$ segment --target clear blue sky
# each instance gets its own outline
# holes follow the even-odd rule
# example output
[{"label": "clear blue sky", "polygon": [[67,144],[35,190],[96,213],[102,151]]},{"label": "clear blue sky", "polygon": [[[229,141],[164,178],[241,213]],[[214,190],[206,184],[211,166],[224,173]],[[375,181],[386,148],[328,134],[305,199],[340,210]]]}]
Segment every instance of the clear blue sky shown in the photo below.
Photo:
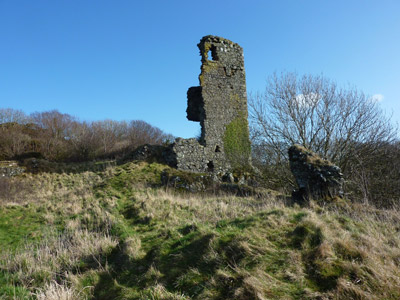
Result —
[{"label": "clear blue sky", "polygon": [[186,120],[186,92],[189,87],[197,85],[200,71],[200,57],[196,46],[202,36],[210,34],[225,37],[244,47],[248,92],[263,91],[267,77],[275,71],[296,71],[300,73],[323,74],[341,84],[352,84],[370,95],[383,94],[382,107],[388,111],[393,111],[396,121],[400,120],[400,0],[329,0],[246,0],[182,1],[167,0],[152,1],[92,0],[0,0],[0,106],[21,109],[28,113],[53,109],[76,116],[83,120],[113,119],[118,120],[142,119],[176,136],[191,137],[199,132],[200,124]]}]

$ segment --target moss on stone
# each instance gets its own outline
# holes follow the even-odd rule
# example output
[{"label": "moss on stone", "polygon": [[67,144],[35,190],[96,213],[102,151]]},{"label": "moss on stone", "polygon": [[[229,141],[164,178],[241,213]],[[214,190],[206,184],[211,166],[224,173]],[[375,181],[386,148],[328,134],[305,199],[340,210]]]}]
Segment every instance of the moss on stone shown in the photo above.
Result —
[{"label": "moss on stone", "polygon": [[231,94],[230,97],[230,101],[232,106],[236,107],[240,104],[241,100],[238,94]]},{"label": "moss on stone", "polygon": [[299,144],[294,144],[296,145],[291,146],[299,152],[304,154],[306,158],[306,162],[312,164],[316,166],[332,166],[333,164],[329,161],[320,157],[319,155],[312,151]]},{"label": "moss on stone", "polygon": [[251,151],[251,146],[249,136],[248,126],[248,122],[244,115],[240,114],[230,123],[226,127],[224,138],[223,137],[225,153],[233,168],[244,168],[248,167],[250,163],[249,159]]},{"label": "moss on stone", "polygon": [[213,70],[217,69],[220,65],[217,61],[213,61],[209,60],[206,59],[203,63],[201,69],[202,72],[201,73],[199,76],[200,85],[203,86],[204,84],[204,74],[211,72]]},{"label": "moss on stone", "polygon": [[204,52],[203,56],[206,61],[208,57],[208,51],[210,51],[212,46],[212,44],[210,43],[204,43]]}]

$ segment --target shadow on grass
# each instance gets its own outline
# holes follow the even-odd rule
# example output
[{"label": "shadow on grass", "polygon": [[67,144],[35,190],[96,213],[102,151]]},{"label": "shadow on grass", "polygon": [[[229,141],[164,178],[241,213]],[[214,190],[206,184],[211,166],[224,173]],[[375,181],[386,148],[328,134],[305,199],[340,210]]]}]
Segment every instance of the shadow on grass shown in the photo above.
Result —
[{"label": "shadow on grass", "polygon": [[[109,274],[103,274],[100,279],[94,290],[95,299],[118,299],[125,291],[120,286],[138,291],[142,290],[157,283],[163,284],[168,290],[173,291],[177,289],[184,289],[186,294],[192,295],[201,293],[203,289],[201,286],[214,275],[218,265],[216,261],[203,259],[210,249],[209,244],[214,235],[210,234],[201,235],[197,233],[191,232],[180,240],[170,243],[161,243],[151,248],[143,258],[135,260],[130,258],[127,252],[126,246],[123,244],[116,248],[109,258],[108,263],[111,270]],[[199,272],[197,278],[184,278],[185,274],[192,272],[194,268]],[[111,294],[115,298],[103,298]]]}]

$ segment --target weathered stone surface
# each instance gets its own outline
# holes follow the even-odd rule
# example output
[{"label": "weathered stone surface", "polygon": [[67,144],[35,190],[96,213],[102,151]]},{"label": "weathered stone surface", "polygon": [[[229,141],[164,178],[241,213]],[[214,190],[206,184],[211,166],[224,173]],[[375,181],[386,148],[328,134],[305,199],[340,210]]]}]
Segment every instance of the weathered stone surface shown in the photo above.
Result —
[{"label": "weathered stone surface", "polygon": [[201,136],[199,140],[193,139],[177,139],[171,147],[171,161],[178,169],[196,172],[204,172],[223,173],[233,168],[237,164],[250,165],[250,144],[247,117],[247,103],[243,51],[239,45],[223,38],[210,35],[203,37],[198,45],[202,59],[201,73],[199,77],[200,86],[189,88],[187,95],[188,97],[187,118],[192,121],[201,122]]},{"label": "weathered stone surface", "polygon": [[323,198],[331,198],[343,195],[343,176],[339,168],[328,161],[323,159],[316,154],[299,145],[295,145],[290,147],[288,152],[289,154],[290,167],[299,189],[293,193],[293,197],[300,202],[306,201],[311,197],[316,199]]}]

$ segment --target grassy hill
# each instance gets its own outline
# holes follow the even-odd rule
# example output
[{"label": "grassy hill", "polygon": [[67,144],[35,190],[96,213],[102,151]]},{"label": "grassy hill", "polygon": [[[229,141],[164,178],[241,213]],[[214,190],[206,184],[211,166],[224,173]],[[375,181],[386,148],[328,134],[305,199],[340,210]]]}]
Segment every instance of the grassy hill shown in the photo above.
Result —
[{"label": "grassy hill", "polygon": [[109,164],[103,168],[86,168],[82,165],[75,165],[62,171],[23,175],[10,180],[2,178],[0,185],[5,192],[0,197],[0,299],[243,299],[400,299],[400,210],[379,210],[367,205],[341,203],[337,205],[312,202],[309,207],[290,206],[285,196],[273,191],[262,197],[239,197],[232,195],[182,193],[160,185],[161,172],[169,167],[163,165],[131,162],[120,166]]}]

